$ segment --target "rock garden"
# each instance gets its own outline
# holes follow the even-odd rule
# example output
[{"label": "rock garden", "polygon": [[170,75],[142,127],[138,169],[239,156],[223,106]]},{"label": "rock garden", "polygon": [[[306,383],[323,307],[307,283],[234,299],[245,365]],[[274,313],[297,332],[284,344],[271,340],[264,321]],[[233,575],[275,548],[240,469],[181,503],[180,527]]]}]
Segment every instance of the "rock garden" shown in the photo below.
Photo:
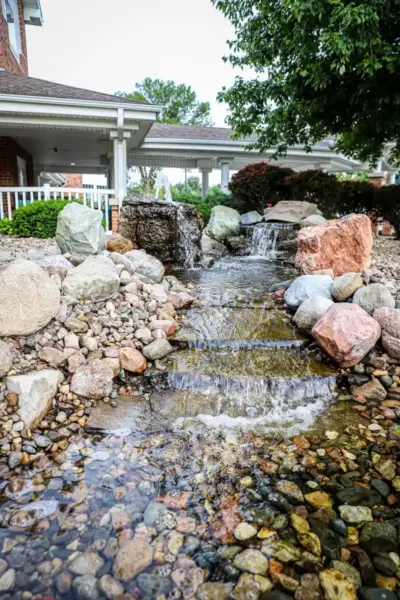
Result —
[{"label": "rock garden", "polygon": [[[242,215],[228,207],[214,207],[199,249],[202,225],[192,210],[131,200],[124,205],[122,233],[106,239],[99,212],[72,202],[58,215],[56,239],[40,240],[0,237],[0,597],[9,600],[193,599],[211,600],[397,600],[400,587],[400,333],[398,241],[374,239],[368,216],[356,215],[326,222],[313,203],[280,203],[262,215],[255,211]],[[181,224],[177,240],[172,236],[176,222]],[[151,233],[143,224],[151,221]]]}]

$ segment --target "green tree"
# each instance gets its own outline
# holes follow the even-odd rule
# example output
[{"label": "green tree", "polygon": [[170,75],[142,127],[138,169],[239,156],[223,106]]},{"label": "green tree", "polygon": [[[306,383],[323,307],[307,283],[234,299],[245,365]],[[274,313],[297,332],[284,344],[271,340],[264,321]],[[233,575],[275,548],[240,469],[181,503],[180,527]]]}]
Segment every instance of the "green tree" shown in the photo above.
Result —
[{"label": "green tree", "polygon": [[[120,97],[152,103],[163,107],[157,119],[158,122],[173,124],[178,124],[212,126],[210,102],[200,102],[197,98],[195,91],[189,86],[185,84],[178,84],[171,80],[164,81],[159,79],[153,79],[148,77],[136,84],[135,90],[131,92],[125,92],[119,91],[115,94]],[[155,184],[156,175],[159,169],[146,167],[139,167],[140,176],[144,186],[144,194],[150,197],[152,188]]]},{"label": "green tree", "polygon": [[116,95],[122,97],[136,100],[149,102],[163,107],[157,121],[164,123],[193,125],[212,126],[210,102],[200,102],[197,98],[196,92],[189,85],[183,84],[178,84],[171,80],[164,81],[159,79],[153,79],[149,77],[136,84],[136,89],[132,92],[117,92]]},{"label": "green tree", "polygon": [[289,146],[300,144],[309,152],[312,145],[328,135],[338,136],[334,147],[345,154],[375,164],[382,154],[386,143],[393,142],[389,158],[395,163],[400,165],[400,14],[398,0],[212,0],[213,4],[232,22],[237,37],[229,43],[230,53],[226,59],[236,66],[253,68],[256,74],[252,80],[237,77],[232,87],[221,92],[219,98],[228,103],[230,110],[229,122],[238,137],[254,133],[259,137],[255,147],[264,150],[277,147],[277,154],[284,154]]}]

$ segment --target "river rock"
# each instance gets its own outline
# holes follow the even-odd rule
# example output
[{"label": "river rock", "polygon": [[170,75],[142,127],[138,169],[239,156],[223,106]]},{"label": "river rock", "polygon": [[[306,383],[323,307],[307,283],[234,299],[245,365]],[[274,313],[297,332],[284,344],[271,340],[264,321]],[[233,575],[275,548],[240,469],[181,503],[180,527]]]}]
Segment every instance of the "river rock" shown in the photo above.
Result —
[{"label": "river rock", "polygon": [[99,301],[108,299],[119,290],[120,283],[118,274],[114,264],[110,259],[104,256],[90,256],[84,260],[81,264],[69,271],[62,284],[62,294],[78,299]]},{"label": "river rock", "polygon": [[165,357],[173,351],[173,348],[169,342],[165,339],[158,339],[143,348],[143,352],[144,356],[148,358],[149,360],[153,361],[157,359],[161,359]]},{"label": "river rock", "polygon": [[316,296],[323,297],[331,300],[331,296],[333,281],[331,277],[327,275],[302,275],[294,280],[285,293],[284,297],[285,301],[289,308],[296,309],[305,301]]},{"label": "river rock", "polygon": [[398,600],[398,597],[396,593],[387,589],[383,588],[361,587],[359,591],[360,596],[361,600]]},{"label": "river rock", "polygon": [[12,352],[9,346],[4,342],[0,341],[0,379],[6,375],[10,370],[12,366],[13,361],[13,357]]},{"label": "river rock", "polygon": [[371,509],[367,507],[361,506],[341,505],[343,506],[339,506],[339,510],[341,518],[347,523],[358,525],[373,521]]},{"label": "river rock", "polygon": [[328,221],[316,227],[308,227],[301,230],[298,237],[298,249],[296,259],[296,266],[304,273],[309,274],[322,269],[333,269],[334,275],[337,277],[350,272],[360,272],[369,267],[371,261],[373,241],[371,222],[367,215],[349,215],[341,219]]},{"label": "river rock", "polygon": [[15,583],[16,573],[14,569],[8,569],[0,578],[0,592],[5,592],[9,591],[13,588]]},{"label": "river rock", "polygon": [[353,366],[360,362],[369,351],[373,348],[380,337],[381,330],[379,324],[371,317],[359,306],[355,304],[339,303],[331,307],[321,320],[316,324],[312,330],[312,334],[318,343],[340,366],[345,367]]},{"label": "river rock", "polygon": [[87,365],[78,366],[71,380],[70,387],[71,392],[83,397],[96,399],[100,399],[104,397],[108,397],[112,391],[112,383],[114,375],[113,370],[106,361],[95,359]]},{"label": "river rock", "polygon": [[136,271],[138,273],[157,283],[161,282],[165,271],[163,264],[156,258],[140,250],[134,250],[126,253],[125,257],[129,259]]},{"label": "river rock", "polygon": [[233,583],[211,582],[206,582],[199,587],[197,591],[197,597],[201,600],[226,600],[231,597],[231,592],[234,585]]},{"label": "river rock", "polygon": [[221,242],[227,239],[228,237],[238,235],[241,229],[241,218],[239,213],[235,210],[229,207],[218,205],[213,208],[211,214],[210,219],[205,231],[208,236],[216,240]]},{"label": "river rock", "polygon": [[400,310],[395,308],[382,307],[376,309],[373,313],[373,318],[380,324],[382,331],[382,344],[387,353],[393,358],[400,359]]},{"label": "river rock", "polygon": [[61,255],[51,255],[35,261],[38,265],[46,271],[49,276],[58,275],[62,281],[68,272],[73,266],[71,262]]},{"label": "river rock", "polygon": [[357,388],[354,392],[355,399],[361,398],[367,400],[371,400],[380,402],[386,399],[387,393],[386,389],[382,385],[378,379],[374,378]]},{"label": "river rock", "polygon": [[328,298],[321,296],[314,296],[303,302],[298,309],[294,317],[294,321],[299,329],[306,332],[310,332],[314,326],[325,314],[333,304],[333,301]]},{"label": "river rock", "polygon": [[203,224],[202,219],[194,205],[175,202],[168,202],[147,198],[137,198],[129,197],[124,200],[120,214],[119,230],[122,235],[133,242],[134,248],[142,248],[150,255],[155,257],[164,263],[173,263],[188,268],[195,266],[202,258],[200,241]]},{"label": "river rock", "polygon": [[92,575],[96,575],[99,570],[104,565],[104,560],[95,552],[81,552],[76,556],[69,565],[69,570],[73,573],[79,575],[84,575],[88,574]]},{"label": "river rock", "polygon": [[334,299],[338,302],[343,302],[349,298],[352,297],[354,293],[364,285],[360,273],[346,273],[336,278],[333,283],[332,294]]},{"label": "river rock", "polygon": [[380,552],[397,552],[397,534],[396,527],[392,524],[388,522],[379,522],[375,521],[366,524],[362,528],[360,536],[360,543],[362,547],[374,554]]},{"label": "river rock", "polygon": [[275,206],[268,208],[264,211],[264,221],[269,222],[281,222],[297,224],[298,223],[309,216],[318,214],[319,212],[317,205],[309,202],[301,201],[280,201]]},{"label": "river rock", "polygon": [[254,225],[262,221],[263,217],[256,211],[252,211],[241,215],[240,220],[241,218],[241,223],[243,226],[247,226]]},{"label": "river rock", "polygon": [[337,560],[333,560],[332,563],[333,568],[340,570],[353,585],[356,589],[360,588],[362,583],[360,574],[356,568],[346,562]]},{"label": "river rock", "polygon": [[97,588],[97,580],[95,576],[88,574],[87,575],[79,576],[74,579],[72,585],[74,589],[79,600],[97,600],[99,597],[99,592]]},{"label": "river rock", "polygon": [[58,287],[41,267],[31,261],[21,259],[12,262],[5,270],[0,273],[0,336],[27,335],[34,333],[44,327],[58,314],[60,307],[60,292]]},{"label": "river rock", "polygon": [[326,600],[357,600],[355,586],[348,580],[343,572],[337,569],[326,569],[319,574],[320,582],[324,592]]},{"label": "river rock", "polygon": [[133,245],[132,241],[124,237],[118,233],[116,233],[107,237],[107,250],[110,252],[115,252],[124,254],[134,249],[134,245]]},{"label": "river rock", "polygon": [[51,369],[46,369],[38,371],[7,377],[5,381],[7,390],[18,394],[18,408],[17,413],[26,426],[33,430],[50,408],[54,397],[57,393],[59,384],[63,381],[64,377],[60,371]]},{"label": "river rock", "polygon": [[395,305],[395,300],[386,286],[380,283],[373,283],[356,291],[353,298],[353,303],[357,304],[363,308],[368,314],[372,315],[375,310],[382,307],[385,307],[394,309]]},{"label": "river rock", "polygon": [[145,358],[142,353],[138,350],[133,348],[126,347],[119,350],[119,358],[122,368],[130,372],[140,373],[144,371],[147,367],[147,362]]},{"label": "river rock", "polygon": [[[377,491],[358,486],[356,487],[348,487],[341,490],[337,493],[336,497],[338,502],[345,504],[360,506],[372,507],[381,503],[381,495]],[[379,480],[377,480],[379,484]]]},{"label": "river rock", "polygon": [[233,561],[233,565],[238,569],[242,571],[246,571],[255,574],[263,575],[267,573],[268,567],[268,561],[264,555],[258,550],[247,549],[237,555]]},{"label": "river rock", "polygon": [[151,537],[145,526],[139,525],[132,540],[126,541],[119,549],[114,564],[114,576],[118,579],[124,581],[128,581],[137,575],[145,569],[152,563],[153,557],[153,550],[150,544]]},{"label": "river rock", "polygon": [[56,235],[56,239],[62,253],[69,253],[75,256],[84,257],[96,254],[105,249],[106,245],[106,238],[102,223],[103,216],[101,211],[95,210],[75,202],[71,202],[58,215]]}]

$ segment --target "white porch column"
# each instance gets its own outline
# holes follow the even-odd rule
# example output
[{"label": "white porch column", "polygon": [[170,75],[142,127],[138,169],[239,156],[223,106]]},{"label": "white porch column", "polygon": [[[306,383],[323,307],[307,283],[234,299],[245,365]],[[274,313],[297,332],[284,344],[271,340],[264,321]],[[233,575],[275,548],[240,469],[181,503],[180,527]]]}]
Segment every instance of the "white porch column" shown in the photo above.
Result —
[{"label": "white porch column", "polygon": [[202,196],[203,198],[208,195],[209,187],[209,175],[212,170],[213,169],[201,169],[202,177]]},{"label": "white porch column", "polygon": [[219,161],[219,163],[221,167],[221,182],[220,186],[222,192],[228,194],[229,192],[229,176],[230,166],[232,161],[229,159],[223,159]]},{"label": "white porch column", "polygon": [[127,193],[127,148],[126,139],[121,140],[117,139],[114,139],[114,168],[115,190],[115,194],[120,206]]},{"label": "white porch column", "polygon": [[387,181],[386,185],[391,185],[396,183],[396,172],[389,172],[388,174]]}]

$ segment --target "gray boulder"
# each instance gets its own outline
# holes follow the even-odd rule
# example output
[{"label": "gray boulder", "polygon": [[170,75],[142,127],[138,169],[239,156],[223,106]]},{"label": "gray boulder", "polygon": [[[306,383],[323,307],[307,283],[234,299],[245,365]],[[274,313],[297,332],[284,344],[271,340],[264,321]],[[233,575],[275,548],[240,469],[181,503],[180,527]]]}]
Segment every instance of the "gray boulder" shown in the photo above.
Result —
[{"label": "gray boulder", "polygon": [[17,413],[26,426],[32,429],[38,425],[44,416],[51,407],[52,401],[57,393],[59,384],[64,380],[64,376],[60,371],[53,369],[42,370],[20,375],[11,376],[6,378],[5,383],[8,391],[18,394],[18,409]]},{"label": "gray boulder", "polygon": [[33,262],[25,260],[18,260],[11,263],[0,275],[0,336],[23,335],[29,335],[45,327],[57,314],[60,308],[60,292],[58,286],[52,281],[44,270]]},{"label": "gray boulder", "polygon": [[105,300],[109,298],[118,291],[120,283],[118,273],[112,260],[103,255],[87,257],[83,263],[69,270],[67,275],[62,283],[62,292],[64,296],[70,296],[74,298],[86,300]]},{"label": "gray boulder", "polygon": [[12,366],[13,360],[13,356],[10,347],[4,342],[0,341],[0,379],[6,375],[10,370]]},{"label": "gray boulder", "polygon": [[372,317],[378,322],[382,330],[382,344],[386,352],[392,357],[398,359],[400,358],[400,310],[395,308],[382,307],[375,310]]},{"label": "gray boulder", "polygon": [[328,275],[302,275],[293,281],[289,288],[286,291],[284,297],[285,301],[289,308],[296,309],[305,301],[315,296],[321,296],[330,300],[332,299],[332,293],[333,279]]},{"label": "gray boulder", "polygon": [[173,351],[171,344],[165,339],[158,339],[144,347],[142,351],[145,357],[152,361],[163,358],[169,354]]},{"label": "gray boulder", "polygon": [[223,241],[227,238],[238,234],[241,229],[241,218],[239,213],[235,210],[229,207],[219,205],[213,208],[211,214],[210,219],[205,231],[208,236],[218,241]]},{"label": "gray boulder", "polygon": [[358,305],[370,315],[377,309],[382,307],[395,308],[395,300],[386,286],[380,283],[373,283],[355,291],[353,302]]},{"label": "gray boulder", "polygon": [[241,215],[241,223],[243,226],[247,226],[254,225],[262,221],[263,217],[256,211],[252,211]]},{"label": "gray boulder", "polygon": [[213,239],[203,232],[201,240],[201,246],[203,254],[217,258],[225,256],[229,254],[228,250],[224,244],[218,241]]},{"label": "gray boulder", "polygon": [[280,201],[273,207],[266,209],[264,213],[264,221],[270,222],[273,221],[291,223],[296,224],[308,217],[319,214],[319,212],[317,205],[312,203],[300,201]]},{"label": "gray boulder", "polygon": [[165,271],[164,267],[160,260],[140,250],[134,250],[126,253],[124,256],[129,259],[135,270],[138,273],[157,283],[161,282]]},{"label": "gray boulder", "polygon": [[109,396],[112,391],[112,385],[114,374],[113,369],[106,360],[95,359],[87,365],[79,366],[76,370],[71,381],[70,388],[73,393],[86,398],[100,399]]},{"label": "gray boulder", "polygon": [[49,276],[57,275],[63,280],[69,271],[73,266],[71,262],[67,260],[64,256],[60,255],[52,255],[36,261],[35,262],[46,271]]},{"label": "gray boulder", "polygon": [[302,219],[299,223],[300,228],[308,227],[313,226],[317,226],[323,224],[326,220],[322,215],[318,214],[314,214]]},{"label": "gray boulder", "polygon": [[81,257],[85,257],[99,253],[106,248],[106,236],[102,224],[103,217],[102,212],[85,206],[73,201],[65,207],[59,214],[57,223],[56,238],[58,244],[62,252]]},{"label": "gray boulder", "polygon": [[294,317],[294,321],[299,329],[306,332],[310,332],[314,326],[325,314],[333,304],[333,301],[323,296],[314,296],[303,302],[298,309]]},{"label": "gray boulder", "polygon": [[346,273],[341,276],[336,278],[333,283],[332,294],[334,299],[339,302],[343,302],[349,298],[353,296],[356,291],[363,287],[363,281],[361,276],[359,273],[349,272],[351,273]]}]

